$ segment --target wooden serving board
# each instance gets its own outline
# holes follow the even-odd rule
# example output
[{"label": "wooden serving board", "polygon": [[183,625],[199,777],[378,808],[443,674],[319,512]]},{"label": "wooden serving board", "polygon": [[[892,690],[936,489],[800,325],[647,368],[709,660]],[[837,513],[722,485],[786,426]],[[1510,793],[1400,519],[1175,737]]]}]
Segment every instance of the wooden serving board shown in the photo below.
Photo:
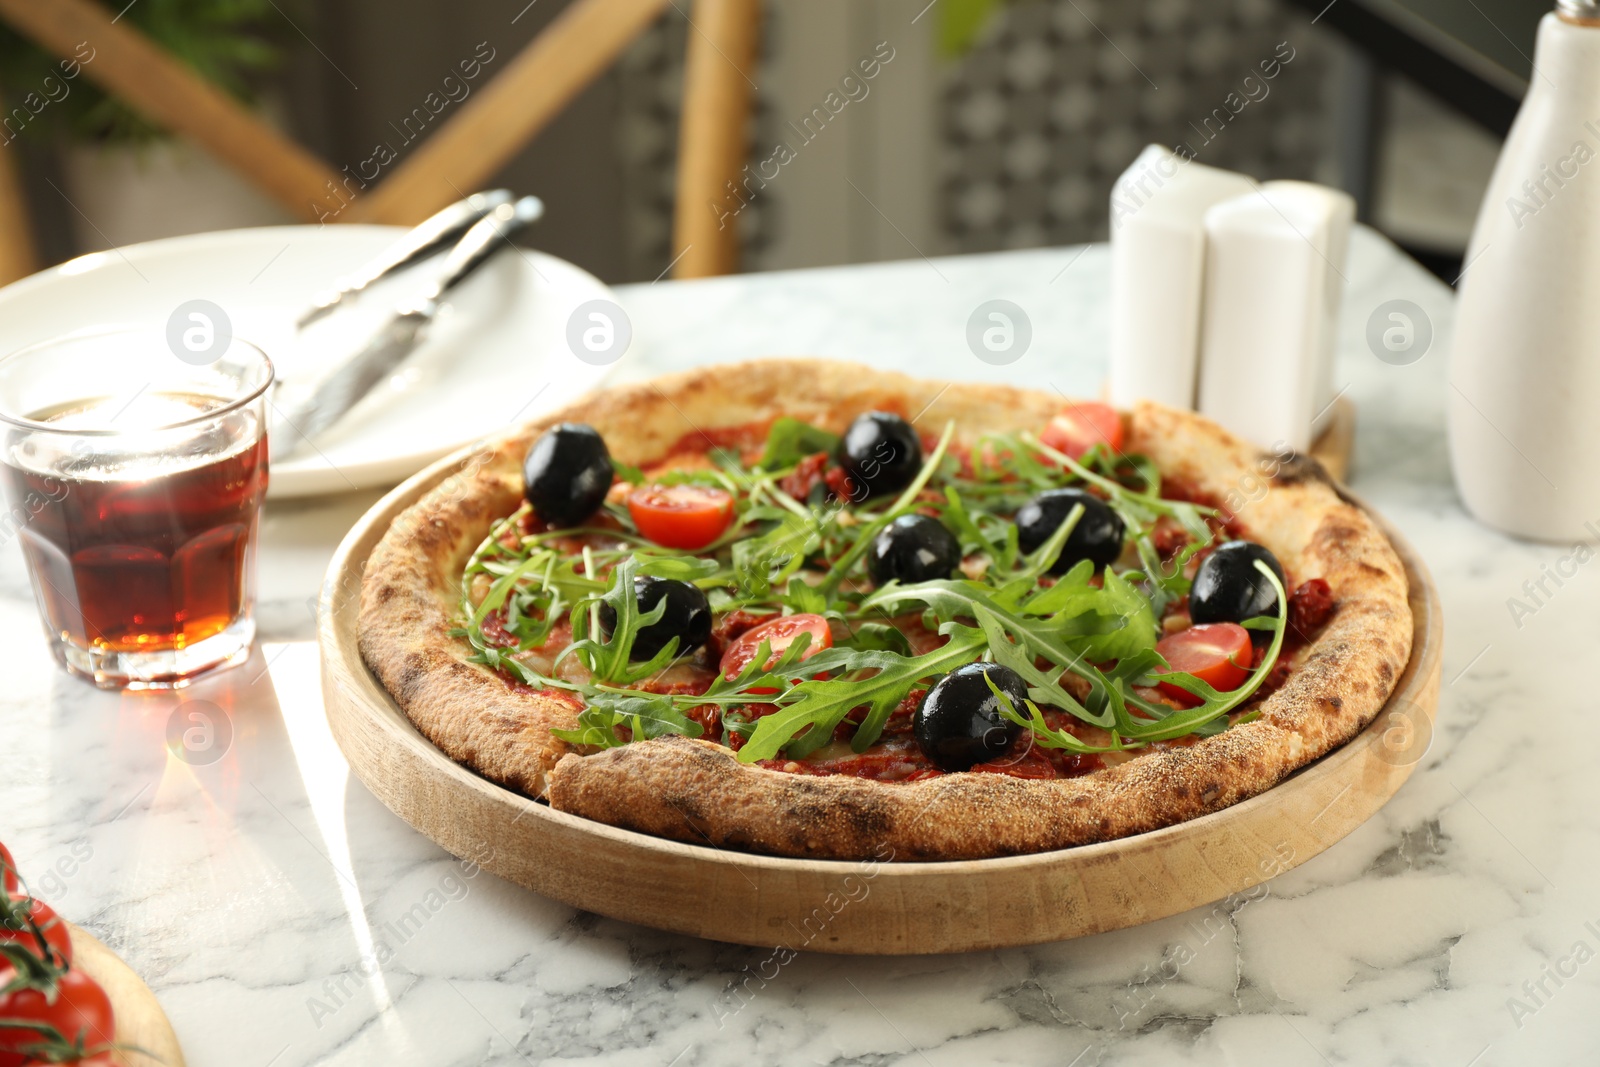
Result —
[{"label": "wooden serving board", "polygon": [[1354,404],[1346,397],[1340,396],[1334,400],[1332,413],[1327,425],[1310,448],[1310,453],[1334,479],[1342,483],[1348,480],[1355,433],[1356,411]]},{"label": "wooden serving board", "polygon": [[364,665],[357,648],[356,621],[363,563],[397,514],[459,466],[455,456],[419,474],[382,499],[346,536],[331,564],[318,610],[323,692],[331,730],[357,777],[394,812],[447,850],[521,885],[584,910],[671,931],[756,946],[853,954],[903,954],[957,952],[1062,940],[1156,920],[1239,893],[1322,852],[1369,818],[1396,792],[1426,751],[1438,698],[1442,648],[1441,609],[1431,578],[1411,547],[1385,526],[1408,570],[1416,634],[1412,657],[1389,704],[1362,735],[1261,795],[1200,819],[1126,839],[1034,855],[972,861],[880,864],[780,858],[688,845],[626,831],[558,811],[491,783],[446,757],[418,732]]},{"label": "wooden serving board", "polygon": [[153,993],[131,968],[106,946],[81,928],[68,924],[73,950],[74,964],[97,981],[111,1000],[116,1030],[115,1043],[122,1047],[113,1056],[120,1067],[184,1067],[184,1058],[173,1029]]}]

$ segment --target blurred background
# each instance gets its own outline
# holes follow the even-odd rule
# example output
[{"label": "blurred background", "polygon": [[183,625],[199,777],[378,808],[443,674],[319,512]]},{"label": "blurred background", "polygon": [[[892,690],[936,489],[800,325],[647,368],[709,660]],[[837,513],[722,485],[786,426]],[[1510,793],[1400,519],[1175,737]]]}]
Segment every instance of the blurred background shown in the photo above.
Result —
[{"label": "blurred background", "polygon": [[[1454,281],[1496,153],[1530,75],[1534,34],[1545,0],[860,0],[764,0],[749,159],[770,168],[779,143],[792,154],[737,214],[746,271],[1104,240],[1110,184],[1147,142],[1188,147],[1200,161],[1264,178],[1307,178],[1351,191],[1363,217],[1448,281]],[[383,143],[403,159],[460,101],[432,109],[449,74],[469,93],[489,81],[568,4],[558,0],[114,0],[121,17],[339,170],[360,168]],[[496,183],[544,197],[550,212],[532,240],[611,283],[654,279],[672,262],[673,181],[690,3],[679,0],[503,170]],[[65,95],[5,132],[39,262],[178,233],[296,220],[250,184],[76,78]],[[54,62],[0,22],[0,84],[9,114]],[[877,55],[882,70],[805,126],[862,60]],[[477,59],[480,74],[463,82],[458,64]]]}]

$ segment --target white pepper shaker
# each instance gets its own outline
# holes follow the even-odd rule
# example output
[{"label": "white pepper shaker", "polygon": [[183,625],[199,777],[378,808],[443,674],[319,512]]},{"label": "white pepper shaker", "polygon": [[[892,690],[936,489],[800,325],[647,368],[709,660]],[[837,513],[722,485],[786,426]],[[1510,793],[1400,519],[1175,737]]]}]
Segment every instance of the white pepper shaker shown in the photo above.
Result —
[{"label": "white pepper shaker", "polygon": [[1263,449],[1307,451],[1332,415],[1333,352],[1355,201],[1346,193],[1309,182],[1273,181],[1251,193],[1216,204],[1206,214],[1206,278],[1201,330],[1198,411]]},{"label": "white pepper shaker", "polygon": [[1149,145],[1115,184],[1111,198],[1111,356],[1109,398],[1113,405],[1125,408],[1144,398],[1186,410],[1194,408],[1205,253],[1204,214],[1215,203],[1256,189],[1255,182],[1246,176],[1190,161],[1160,146]]}]

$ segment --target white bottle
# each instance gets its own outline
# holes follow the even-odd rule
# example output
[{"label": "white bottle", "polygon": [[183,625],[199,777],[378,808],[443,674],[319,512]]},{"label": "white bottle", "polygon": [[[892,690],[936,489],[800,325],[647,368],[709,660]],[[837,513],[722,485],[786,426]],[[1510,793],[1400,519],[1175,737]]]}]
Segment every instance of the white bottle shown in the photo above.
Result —
[{"label": "white bottle", "polygon": [[1600,300],[1594,285],[1600,274],[1600,0],[1564,0],[1541,23],[1529,91],[1504,147],[1475,227],[1459,295],[1449,394],[1449,439],[1455,478],[1466,507],[1483,522],[1519,536],[1554,541],[1594,540],[1600,533]]},{"label": "white bottle", "polygon": [[1216,202],[1255,190],[1255,182],[1242,175],[1189,161],[1161,146],[1149,145],[1115,184],[1110,202],[1112,271],[1110,401],[1124,408],[1143,398],[1186,410],[1194,407],[1205,250],[1204,214]]},{"label": "white bottle", "polygon": [[1251,193],[1216,204],[1205,214],[1206,261],[1199,364],[1198,411],[1263,449],[1307,451],[1332,414],[1334,340],[1355,201],[1348,194],[1313,183],[1274,180]]}]

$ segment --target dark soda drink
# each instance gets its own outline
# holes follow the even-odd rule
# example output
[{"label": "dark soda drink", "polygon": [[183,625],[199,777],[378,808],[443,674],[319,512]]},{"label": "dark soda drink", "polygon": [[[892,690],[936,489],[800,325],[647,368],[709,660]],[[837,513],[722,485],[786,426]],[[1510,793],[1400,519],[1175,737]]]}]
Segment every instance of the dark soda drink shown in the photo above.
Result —
[{"label": "dark soda drink", "polygon": [[[189,436],[174,450],[152,452],[140,437],[74,440],[71,450],[41,448],[38,435],[12,429],[0,473],[10,511],[6,521],[15,522],[48,631],[74,646],[112,653],[160,652],[186,649],[217,635],[248,615],[259,509],[267,484],[266,438],[256,428],[237,424],[256,417],[247,411],[222,416],[204,432]],[[198,394],[146,394],[136,399],[134,416],[97,410],[102,401],[80,402],[29,416],[36,423],[64,428],[116,419],[157,426],[205,415],[225,402]]]},{"label": "dark soda drink", "polygon": [[197,298],[166,314],[166,326],[86,328],[0,357],[0,545],[15,541],[22,549],[52,655],[70,672],[108,689],[175,689],[215,670],[246,663],[254,647],[254,561],[259,509],[267,487],[266,411],[274,372],[261,348],[234,336],[224,309]]}]

